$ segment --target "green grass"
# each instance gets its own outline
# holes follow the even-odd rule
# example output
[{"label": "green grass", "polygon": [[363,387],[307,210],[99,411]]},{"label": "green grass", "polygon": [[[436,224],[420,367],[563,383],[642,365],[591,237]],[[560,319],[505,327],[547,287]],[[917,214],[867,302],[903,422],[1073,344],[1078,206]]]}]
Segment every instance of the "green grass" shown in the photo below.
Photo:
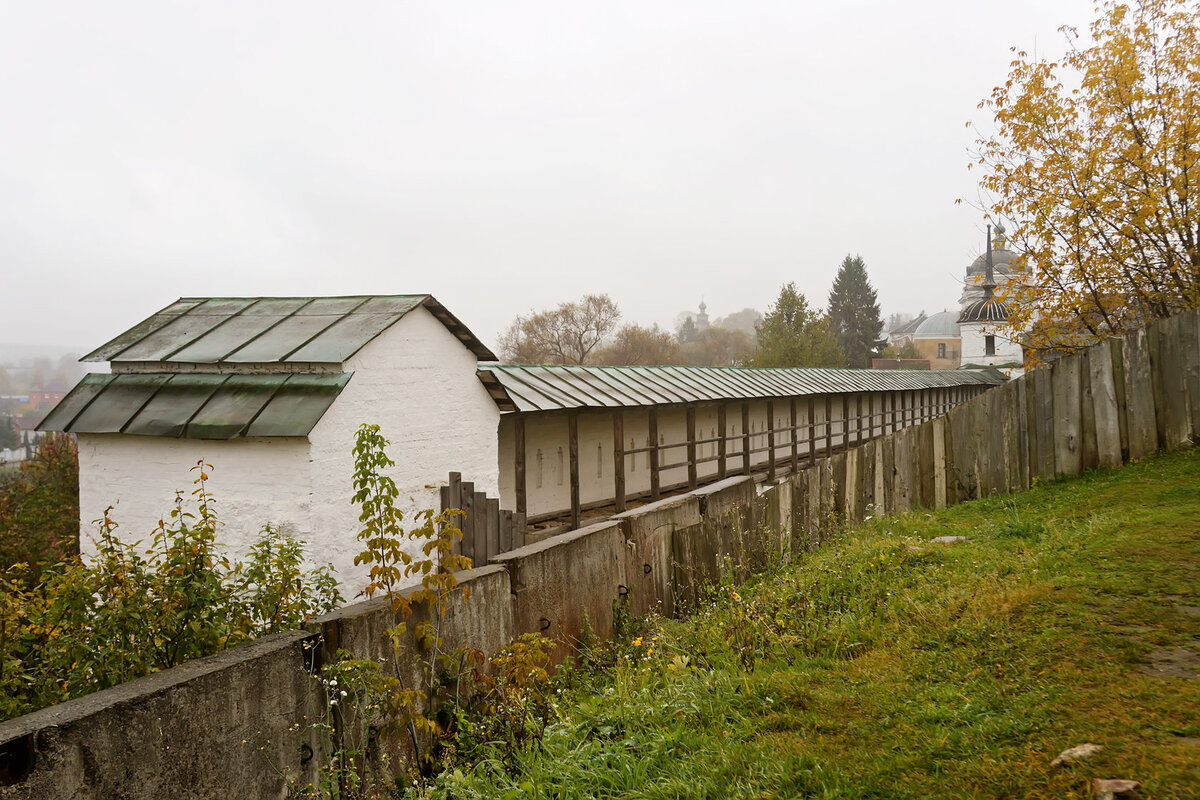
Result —
[{"label": "green grass", "polygon": [[[653,621],[640,638],[619,642],[614,666],[594,673],[577,672],[562,696],[541,752],[525,753],[516,777],[483,763],[449,772],[438,780],[437,796],[501,798],[855,798],[1086,797],[1092,776],[1141,780],[1144,798],[1200,797],[1200,679],[1153,677],[1142,670],[1157,648],[1185,647],[1200,654],[1200,448],[1006,497],[875,521],[752,586],[719,588],[710,607],[689,621]],[[1090,740],[1105,749],[1086,764],[1051,770],[1049,763],[1059,751]],[[926,541],[946,534],[971,537],[966,543],[936,544]]]}]

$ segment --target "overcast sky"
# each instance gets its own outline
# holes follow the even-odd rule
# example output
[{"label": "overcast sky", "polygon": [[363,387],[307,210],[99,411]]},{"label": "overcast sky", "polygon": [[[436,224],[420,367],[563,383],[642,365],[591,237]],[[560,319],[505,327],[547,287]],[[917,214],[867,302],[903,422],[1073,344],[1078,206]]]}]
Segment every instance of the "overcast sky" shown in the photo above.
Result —
[{"label": "overcast sky", "polygon": [[885,312],[954,307],[964,266],[984,247],[982,213],[954,199],[976,199],[968,119],[991,129],[977,103],[1006,77],[1012,45],[1059,55],[1062,23],[1084,28],[1094,15],[1086,0],[911,2],[467,2],[79,2],[38,2],[0,3],[0,341],[95,347],[180,296],[222,296],[433,293],[489,344],[515,315],[597,291],[613,296],[629,321],[670,325],[678,312],[705,300],[713,317],[751,306],[765,310],[788,280],[823,306],[837,266],[847,253],[862,254]]}]

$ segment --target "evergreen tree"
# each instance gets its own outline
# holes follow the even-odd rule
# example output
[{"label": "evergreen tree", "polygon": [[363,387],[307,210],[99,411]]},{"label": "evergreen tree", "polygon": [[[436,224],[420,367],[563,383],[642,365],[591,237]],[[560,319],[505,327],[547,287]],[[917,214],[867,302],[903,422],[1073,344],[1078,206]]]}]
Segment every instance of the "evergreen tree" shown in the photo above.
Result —
[{"label": "evergreen tree", "polygon": [[840,367],[844,362],[844,356],[832,332],[827,316],[810,307],[804,295],[796,290],[794,283],[789,283],[782,288],[778,299],[758,325],[758,349],[748,360],[748,366],[759,367]]},{"label": "evergreen tree", "polygon": [[859,368],[869,367],[872,359],[880,354],[887,344],[881,337],[883,325],[876,293],[871,285],[861,256],[847,255],[841,264],[829,296],[829,321],[838,344],[845,355],[844,366]]}]

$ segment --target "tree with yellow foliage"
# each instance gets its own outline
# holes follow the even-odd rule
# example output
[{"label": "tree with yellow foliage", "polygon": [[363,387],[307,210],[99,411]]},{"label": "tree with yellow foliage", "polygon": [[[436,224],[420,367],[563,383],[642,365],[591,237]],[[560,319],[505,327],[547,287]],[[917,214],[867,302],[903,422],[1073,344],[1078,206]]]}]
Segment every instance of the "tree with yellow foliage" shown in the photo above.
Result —
[{"label": "tree with yellow foliage", "polygon": [[1014,222],[1013,249],[1025,254],[1026,274],[1003,291],[1011,313],[1010,323],[1035,348],[1072,349],[1200,304],[1200,0],[1142,0],[1132,3],[1110,1],[1099,3],[1088,46],[1074,46],[1078,32],[1063,27],[1073,45],[1059,63],[1016,52],[1007,81],[979,105],[995,113],[996,132],[977,141],[987,215]]}]

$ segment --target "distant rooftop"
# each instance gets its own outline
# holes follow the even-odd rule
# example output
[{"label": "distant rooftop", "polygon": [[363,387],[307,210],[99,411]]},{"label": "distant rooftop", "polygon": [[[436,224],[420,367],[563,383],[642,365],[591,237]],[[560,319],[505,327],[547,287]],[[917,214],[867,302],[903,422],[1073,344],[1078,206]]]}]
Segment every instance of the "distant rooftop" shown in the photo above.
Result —
[{"label": "distant rooftop", "polygon": [[82,361],[147,362],[188,364],[289,362],[294,363],[342,363],[417,306],[424,306],[481,361],[496,361],[496,356],[430,294],[415,295],[318,297],[181,298],[86,356]]}]

